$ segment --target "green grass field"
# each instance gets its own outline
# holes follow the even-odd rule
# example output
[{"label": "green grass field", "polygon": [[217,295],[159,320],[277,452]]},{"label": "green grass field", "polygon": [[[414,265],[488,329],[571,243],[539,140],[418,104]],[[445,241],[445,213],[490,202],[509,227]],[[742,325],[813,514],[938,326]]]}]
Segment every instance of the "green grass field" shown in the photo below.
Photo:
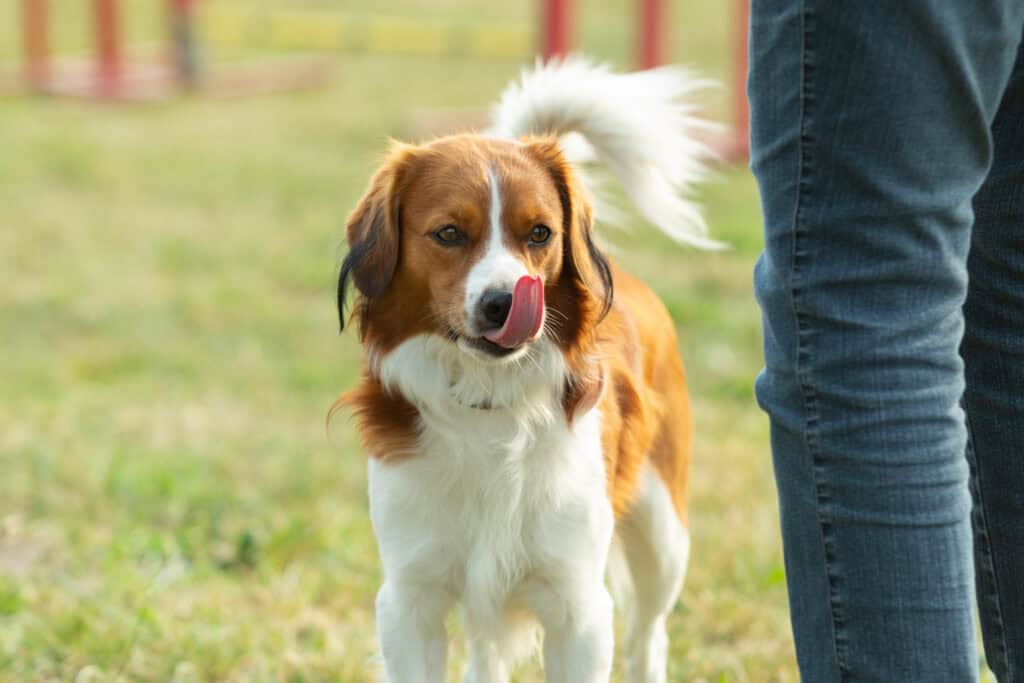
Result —
[{"label": "green grass field", "polygon": [[[479,108],[488,104],[521,66],[518,62],[338,54],[331,86],[307,93],[225,101],[198,98],[124,107],[24,98],[0,99],[0,350],[0,681],[371,681],[374,669],[373,600],[380,573],[367,512],[364,460],[345,417],[325,427],[325,415],[336,395],[355,382],[361,352],[352,333],[338,335],[333,294],[344,221],[391,136],[406,137],[412,111],[427,108]],[[752,383],[760,364],[760,332],[749,276],[761,241],[756,189],[746,168],[724,169],[700,193],[716,235],[734,245],[730,252],[707,254],[675,246],[646,228],[609,236],[622,263],[648,280],[666,301],[677,323],[691,379],[698,431],[691,512],[694,545],[687,588],[671,619],[671,681],[795,681],[765,421],[753,402]],[[729,74],[726,3],[679,1],[674,6],[673,56],[718,79]],[[629,56],[629,4],[621,1],[588,11],[580,39],[588,52],[622,65]],[[507,8],[495,0],[466,3],[406,0],[385,10],[411,16],[531,22],[528,5]],[[55,3],[63,44],[80,47],[85,30],[71,3]],[[16,55],[13,0],[0,4],[0,60]],[[153,9],[137,1],[133,37],[153,38]],[[707,94],[706,109],[716,117],[726,110],[724,90]],[[452,679],[465,653],[453,621]],[[366,0],[344,5],[348,12],[385,11]],[[537,667],[526,667],[517,681],[539,681]],[[301,4],[326,9],[326,0]]]}]

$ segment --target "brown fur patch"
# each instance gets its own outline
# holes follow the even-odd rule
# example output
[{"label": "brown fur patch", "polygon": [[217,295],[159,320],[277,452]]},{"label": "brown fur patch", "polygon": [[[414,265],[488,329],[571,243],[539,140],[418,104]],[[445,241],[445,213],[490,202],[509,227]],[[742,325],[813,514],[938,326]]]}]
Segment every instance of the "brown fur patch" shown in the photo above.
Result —
[{"label": "brown fur patch", "polygon": [[343,395],[337,403],[350,409],[356,420],[363,447],[372,456],[386,462],[396,462],[416,454],[419,431],[419,414],[416,408],[403,397],[386,390],[378,381],[366,375],[356,389]]},{"label": "brown fur patch", "polygon": [[635,497],[643,462],[649,461],[669,492],[681,520],[686,524],[686,501],[693,433],[688,396],[673,323],[664,306],[644,284],[621,270],[614,269],[617,290],[616,303],[608,317],[602,323],[598,352],[614,378],[613,387],[601,403],[606,470],[609,474],[609,493],[616,514],[622,514]]}]

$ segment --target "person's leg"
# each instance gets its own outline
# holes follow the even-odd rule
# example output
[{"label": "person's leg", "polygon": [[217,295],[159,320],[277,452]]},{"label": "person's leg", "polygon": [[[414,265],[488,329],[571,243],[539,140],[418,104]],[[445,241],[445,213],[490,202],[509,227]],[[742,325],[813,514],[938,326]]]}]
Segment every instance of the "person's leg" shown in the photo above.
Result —
[{"label": "person's leg", "polygon": [[991,165],[990,127],[1011,70],[1024,17],[1024,1],[889,0],[881,2],[754,0],[752,5],[750,93],[752,121],[752,166],[761,187],[767,245],[755,271],[755,288],[764,313],[766,367],[755,384],[758,400],[769,414],[782,521],[787,579],[799,667],[805,681],[969,681],[978,679],[964,420],[959,404],[964,385],[960,346],[972,217],[971,200]]},{"label": "person's leg", "polygon": [[975,221],[968,264],[969,278],[968,297],[964,307],[966,330],[961,350],[965,362],[966,390],[963,401],[967,413],[974,507],[977,596],[988,663],[1001,683],[1024,683],[1024,45],[1022,41],[1012,77],[992,127],[995,148],[992,169],[974,201]]}]

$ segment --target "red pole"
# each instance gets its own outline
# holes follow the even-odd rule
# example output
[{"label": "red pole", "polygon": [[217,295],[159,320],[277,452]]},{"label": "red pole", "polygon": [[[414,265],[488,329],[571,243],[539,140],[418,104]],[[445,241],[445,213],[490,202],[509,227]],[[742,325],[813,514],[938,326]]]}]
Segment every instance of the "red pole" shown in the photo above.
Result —
[{"label": "red pole", "polygon": [[94,0],[94,28],[96,40],[97,58],[97,72],[98,86],[102,95],[110,97],[116,95],[119,89],[121,72],[117,0]]},{"label": "red pole", "polygon": [[23,45],[25,60],[25,78],[32,89],[39,90],[44,88],[48,81],[49,73],[47,23],[47,9],[46,0],[23,0],[22,6],[23,32]]},{"label": "red pole", "polygon": [[570,51],[570,11],[569,4],[570,0],[541,0],[541,54],[545,61],[555,57],[564,57]]},{"label": "red pole", "polygon": [[638,5],[636,52],[637,63],[639,69],[650,69],[664,63],[666,55],[665,44],[668,24],[665,0],[639,0]]}]

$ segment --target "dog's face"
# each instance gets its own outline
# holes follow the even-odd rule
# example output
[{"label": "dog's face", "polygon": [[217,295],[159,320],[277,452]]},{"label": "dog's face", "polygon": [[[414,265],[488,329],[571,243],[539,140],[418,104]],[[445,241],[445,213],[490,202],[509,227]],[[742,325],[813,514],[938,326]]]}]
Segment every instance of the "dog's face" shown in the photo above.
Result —
[{"label": "dog's face", "polygon": [[397,146],[372,180],[370,188],[348,220],[347,233],[350,249],[339,278],[339,315],[342,311],[349,274],[359,290],[356,306],[364,341],[378,352],[386,352],[409,337],[423,333],[439,335],[476,359],[490,363],[508,362],[524,355],[534,341],[547,333],[564,345],[610,306],[611,283],[608,265],[592,243],[589,206],[555,140],[513,141],[466,135],[443,138],[423,147]]}]

